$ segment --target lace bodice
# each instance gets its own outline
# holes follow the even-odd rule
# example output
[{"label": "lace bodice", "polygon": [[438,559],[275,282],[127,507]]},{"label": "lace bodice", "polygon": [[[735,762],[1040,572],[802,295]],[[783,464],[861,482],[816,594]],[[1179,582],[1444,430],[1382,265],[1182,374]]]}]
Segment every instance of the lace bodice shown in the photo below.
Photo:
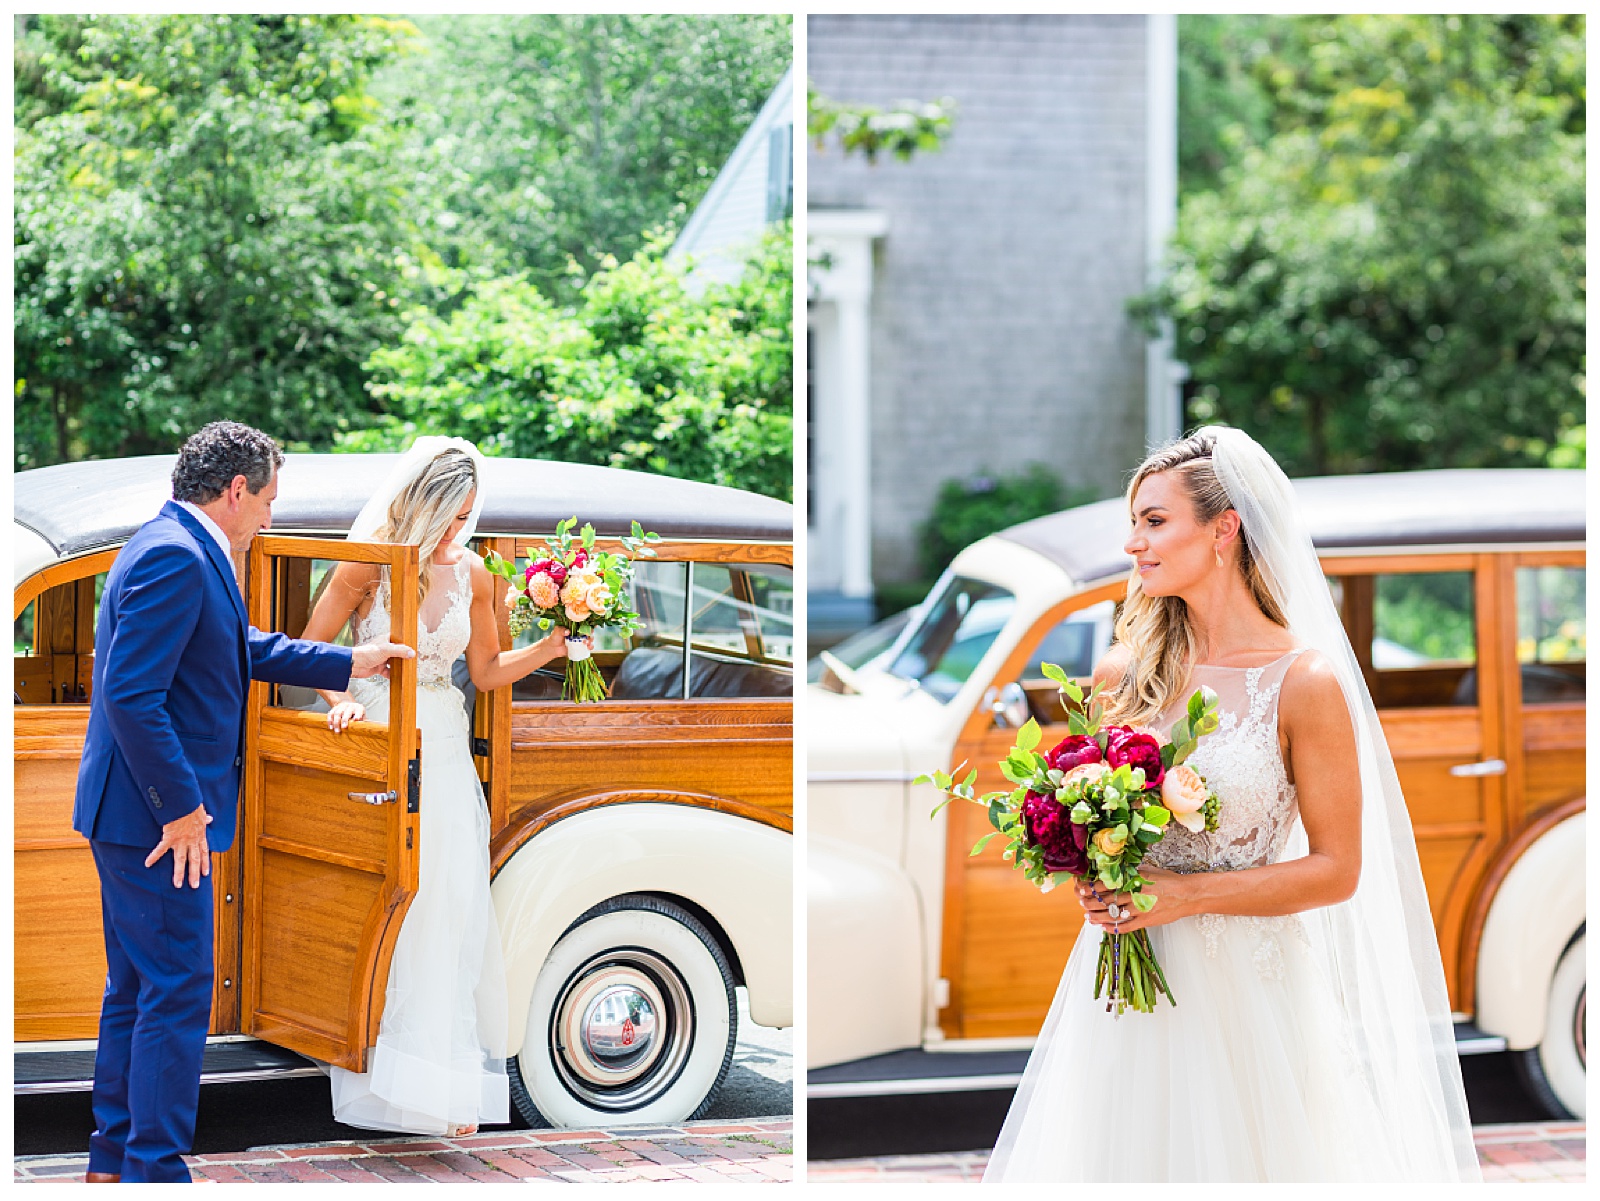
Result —
[{"label": "lace bodice", "polygon": [[[418,681],[421,687],[452,688],[451,668],[470,642],[471,579],[469,555],[464,553],[454,566],[429,565],[434,577],[419,620]],[[356,626],[356,641],[361,643],[388,638],[390,633],[389,581],[386,573],[371,608]],[[376,684],[387,684],[379,677]]]},{"label": "lace bodice", "polygon": [[1219,728],[1202,740],[1186,762],[1202,775],[1220,799],[1219,827],[1215,832],[1194,834],[1174,823],[1148,856],[1151,863],[1179,872],[1233,870],[1272,863],[1281,855],[1298,812],[1295,787],[1288,782],[1278,738],[1278,702],[1282,681],[1302,647],[1258,668],[1227,668],[1201,664],[1192,670],[1183,698],[1162,715],[1156,726],[1164,737],[1180,715],[1189,695],[1203,683],[1219,694]]}]

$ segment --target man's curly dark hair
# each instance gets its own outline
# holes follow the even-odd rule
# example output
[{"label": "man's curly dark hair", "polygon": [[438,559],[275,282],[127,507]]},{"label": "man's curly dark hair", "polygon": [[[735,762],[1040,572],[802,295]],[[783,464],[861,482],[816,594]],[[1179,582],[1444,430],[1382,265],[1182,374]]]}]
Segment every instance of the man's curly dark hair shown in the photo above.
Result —
[{"label": "man's curly dark hair", "polygon": [[217,421],[208,424],[189,438],[181,447],[172,475],[172,493],[175,500],[203,505],[219,498],[236,476],[243,475],[252,494],[258,494],[271,480],[275,471],[284,461],[284,454],[270,436],[252,427],[231,421]]}]

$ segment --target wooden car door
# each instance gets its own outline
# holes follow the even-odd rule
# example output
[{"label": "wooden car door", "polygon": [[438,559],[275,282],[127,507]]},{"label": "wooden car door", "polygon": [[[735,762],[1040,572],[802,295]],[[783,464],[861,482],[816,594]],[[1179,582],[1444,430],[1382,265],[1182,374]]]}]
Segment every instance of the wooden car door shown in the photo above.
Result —
[{"label": "wooden car door", "polygon": [[[252,685],[248,714],[243,813],[240,834],[243,943],[240,1027],[244,1032],[311,1057],[361,1072],[378,1031],[390,959],[405,911],[418,886],[420,750],[415,721],[416,660],[394,660],[388,722],[357,721],[337,735],[328,728],[324,714],[306,707],[315,694],[258,682]],[[392,573],[391,639],[417,646],[416,547],[259,535],[251,545],[249,573],[249,619],[260,630],[299,634],[311,609],[314,575],[344,561],[387,565]]]},{"label": "wooden car door", "polygon": [[[940,1012],[941,1027],[950,1038],[1032,1037],[1038,1033],[1082,923],[1082,911],[1064,895],[1040,899],[1038,889],[1002,857],[999,839],[975,857],[969,851],[990,826],[980,808],[963,803],[947,806],[946,855],[940,976],[949,982],[949,1001]],[[1120,580],[1078,595],[1058,605],[1037,620],[993,678],[995,685],[964,726],[953,759],[979,771],[976,787],[979,793],[1012,787],[997,768],[1017,739],[1015,725],[997,725],[993,706],[1026,696],[1027,709],[1012,716],[1030,715],[1041,722],[1041,749],[1047,751],[1070,733],[1057,689],[1036,668],[1041,660],[1056,661],[1089,682],[1099,649],[1086,647],[1082,657],[1063,654],[1064,624],[1073,613],[1120,599],[1127,585]]]}]

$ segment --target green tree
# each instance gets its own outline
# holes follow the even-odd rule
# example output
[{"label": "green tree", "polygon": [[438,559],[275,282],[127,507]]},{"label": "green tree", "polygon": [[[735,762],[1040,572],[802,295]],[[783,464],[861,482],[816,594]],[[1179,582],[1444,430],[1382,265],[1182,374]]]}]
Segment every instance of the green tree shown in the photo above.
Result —
[{"label": "green tree", "polygon": [[405,153],[412,197],[428,243],[448,266],[466,268],[479,278],[524,272],[547,295],[567,301],[607,255],[626,261],[644,244],[645,230],[683,223],[790,64],[793,20],[788,15],[540,15],[418,18],[422,49],[386,69],[373,88],[411,128]]},{"label": "green tree", "polygon": [[835,139],[845,155],[860,154],[870,163],[875,163],[880,153],[889,153],[901,161],[909,161],[916,155],[938,151],[953,129],[955,102],[947,97],[934,102],[901,101],[887,108],[867,104],[833,101],[808,82],[808,133],[819,152]]},{"label": "green tree", "polygon": [[15,266],[16,464],[20,469],[68,459],[167,451],[202,422],[224,414],[294,439],[317,442],[367,418],[361,361],[396,332],[410,240],[401,193],[386,167],[394,136],[364,88],[374,68],[400,53],[412,34],[409,25],[364,16],[34,17],[16,49]]},{"label": "green tree", "polygon": [[[1257,46],[1248,71],[1229,82],[1244,118],[1217,125],[1232,158],[1212,179],[1198,163],[1183,196],[1171,274],[1156,304],[1175,318],[1179,354],[1190,364],[1195,388],[1190,418],[1227,420],[1258,435],[1292,473],[1542,463],[1582,420],[1584,360],[1584,66],[1582,17],[1381,17],[1291,18]],[[1252,89],[1269,100],[1271,120],[1261,120],[1248,99]]]},{"label": "green tree", "polygon": [[583,284],[576,306],[557,305],[522,274],[470,284],[448,316],[424,307],[408,314],[408,329],[397,345],[379,349],[368,364],[387,414],[377,427],[341,437],[343,450],[398,448],[419,432],[466,436],[489,453],[602,464],[718,483],[788,499],[791,489],[792,389],[792,229],[785,223],[770,230],[740,280],[694,293],[686,284],[686,264],[667,260],[668,238],[658,235],[625,264],[610,260]]}]

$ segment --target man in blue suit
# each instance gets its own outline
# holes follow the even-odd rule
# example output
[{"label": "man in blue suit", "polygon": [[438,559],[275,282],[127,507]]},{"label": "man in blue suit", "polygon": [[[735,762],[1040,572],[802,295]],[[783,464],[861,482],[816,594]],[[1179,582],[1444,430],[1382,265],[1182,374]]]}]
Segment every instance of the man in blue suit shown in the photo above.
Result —
[{"label": "man in blue suit", "polygon": [[250,629],[232,561],[269,522],[283,454],[267,434],[237,423],[216,421],[185,442],[173,471],[173,499],[122,548],[107,578],[99,611],[90,715],[73,810],[73,828],[89,839],[101,881],[108,974],[99,1031],[93,1099],[95,1119],[87,1178],[90,1182],[190,1180],[182,1157],[192,1146],[212,990],[213,897],[209,878],[210,852],[228,850],[235,832],[248,682],[252,679],[342,690],[351,676],[387,674],[390,657],[413,657],[412,649],[384,642],[348,649]]}]

